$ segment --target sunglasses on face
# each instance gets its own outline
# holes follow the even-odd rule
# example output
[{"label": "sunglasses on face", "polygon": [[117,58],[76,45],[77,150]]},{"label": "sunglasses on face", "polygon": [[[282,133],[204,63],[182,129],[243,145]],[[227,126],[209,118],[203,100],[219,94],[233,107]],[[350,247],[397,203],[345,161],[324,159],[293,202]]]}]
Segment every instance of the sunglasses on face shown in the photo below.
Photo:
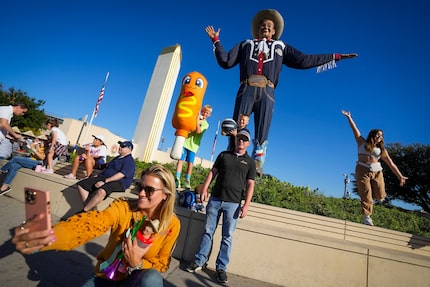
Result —
[{"label": "sunglasses on face", "polygon": [[143,189],[145,191],[146,197],[150,198],[154,193],[154,192],[160,190],[164,190],[161,188],[155,188],[151,186],[145,186],[140,183],[136,183],[136,191],[137,189],[140,193]]},{"label": "sunglasses on face", "polygon": [[247,137],[237,137],[238,142],[239,141],[242,140],[244,142],[248,142],[249,141]]}]

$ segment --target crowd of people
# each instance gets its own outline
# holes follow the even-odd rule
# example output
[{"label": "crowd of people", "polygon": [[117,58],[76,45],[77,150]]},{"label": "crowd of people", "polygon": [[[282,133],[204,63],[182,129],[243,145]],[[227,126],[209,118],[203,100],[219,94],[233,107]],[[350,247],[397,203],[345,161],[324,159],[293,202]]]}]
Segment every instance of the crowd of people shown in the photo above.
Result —
[{"label": "crowd of people", "polygon": [[[0,135],[0,149],[6,155],[0,159],[8,159],[8,163],[1,167],[0,171],[6,175],[0,189],[0,196],[5,194],[11,191],[11,183],[15,177],[19,169],[24,168],[32,169],[39,172],[50,174],[54,173],[53,166],[59,158],[67,159],[68,153],[68,144],[66,136],[63,131],[59,128],[59,124],[57,119],[50,118],[45,123],[45,127],[48,132],[47,139],[43,139],[43,135],[36,137],[29,137],[25,138],[20,134],[14,131],[10,126],[10,122],[13,116],[22,116],[28,111],[28,107],[24,102],[8,106],[0,106]],[[10,116],[7,116],[5,111],[11,111]],[[18,147],[14,148],[15,144]]]}]

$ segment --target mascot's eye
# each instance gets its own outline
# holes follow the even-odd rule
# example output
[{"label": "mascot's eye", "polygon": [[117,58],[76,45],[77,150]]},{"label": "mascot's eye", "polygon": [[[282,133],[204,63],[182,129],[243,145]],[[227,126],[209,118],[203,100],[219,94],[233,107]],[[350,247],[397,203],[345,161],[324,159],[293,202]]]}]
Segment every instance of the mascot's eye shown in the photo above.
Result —
[{"label": "mascot's eye", "polygon": [[197,86],[201,88],[205,87],[204,86],[204,81],[202,79],[198,78],[197,80],[196,78],[196,86]]},{"label": "mascot's eye", "polygon": [[189,84],[191,80],[191,77],[190,76],[186,76],[183,81],[183,86],[185,84]]}]

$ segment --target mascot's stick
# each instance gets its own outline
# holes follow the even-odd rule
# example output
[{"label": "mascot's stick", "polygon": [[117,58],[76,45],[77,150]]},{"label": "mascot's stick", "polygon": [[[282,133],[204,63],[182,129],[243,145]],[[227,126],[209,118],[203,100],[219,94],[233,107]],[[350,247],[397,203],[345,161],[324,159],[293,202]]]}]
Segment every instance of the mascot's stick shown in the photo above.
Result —
[{"label": "mascot's stick", "polygon": [[207,81],[205,77],[197,71],[186,74],[183,79],[179,97],[177,101],[172,120],[173,127],[176,128],[175,139],[171,152],[170,157],[177,160],[181,158],[184,143],[187,138],[189,133],[196,130],[197,118],[201,109],[203,99],[207,86]]}]

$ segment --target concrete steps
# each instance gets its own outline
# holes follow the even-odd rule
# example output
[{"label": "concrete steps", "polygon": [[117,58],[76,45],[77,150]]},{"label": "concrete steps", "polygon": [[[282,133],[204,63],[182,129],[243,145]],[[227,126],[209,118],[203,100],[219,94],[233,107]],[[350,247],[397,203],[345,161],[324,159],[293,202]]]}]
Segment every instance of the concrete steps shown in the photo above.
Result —
[{"label": "concrete steps", "polygon": [[[63,176],[71,173],[72,169],[72,165],[70,163],[61,161],[57,161],[57,162],[53,168],[55,173],[60,175]],[[86,177],[87,177],[86,171],[85,167],[81,164],[78,169],[76,176],[78,179],[82,179]],[[93,175],[98,175],[101,171],[102,170],[95,169],[93,171]]]},{"label": "concrete steps", "polygon": [[261,204],[252,203],[249,213],[249,219],[260,224],[273,226],[274,228],[279,227],[282,231],[282,228],[288,226],[288,229],[309,234],[315,234],[328,237],[367,245],[371,245],[418,254],[430,256],[430,238],[410,234],[373,226],[372,227],[352,222],[295,211],[286,209],[278,208]]},{"label": "concrete steps", "polygon": [[[238,221],[237,229],[234,235],[233,247],[228,272],[242,276],[282,286],[306,287],[313,286],[384,287],[399,286],[429,287],[430,278],[430,239],[424,237],[366,225],[254,203],[252,203],[247,217]],[[29,185],[51,191],[51,210],[58,217],[71,214],[82,207],[75,184],[77,180],[64,179],[61,173],[66,172],[67,166],[57,165],[55,174],[43,174],[25,169],[21,170],[12,184],[12,190],[9,195],[23,202],[23,187]],[[205,215],[178,206],[176,212],[181,221],[181,232],[173,256],[179,260],[192,261],[198,248],[205,221]],[[221,236],[221,228],[218,228],[214,236],[213,253],[208,262],[209,268],[214,269]],[[131,189],[123,193],[114,193],[98,207],[102,209],[118,196],[136,196]]]}]

